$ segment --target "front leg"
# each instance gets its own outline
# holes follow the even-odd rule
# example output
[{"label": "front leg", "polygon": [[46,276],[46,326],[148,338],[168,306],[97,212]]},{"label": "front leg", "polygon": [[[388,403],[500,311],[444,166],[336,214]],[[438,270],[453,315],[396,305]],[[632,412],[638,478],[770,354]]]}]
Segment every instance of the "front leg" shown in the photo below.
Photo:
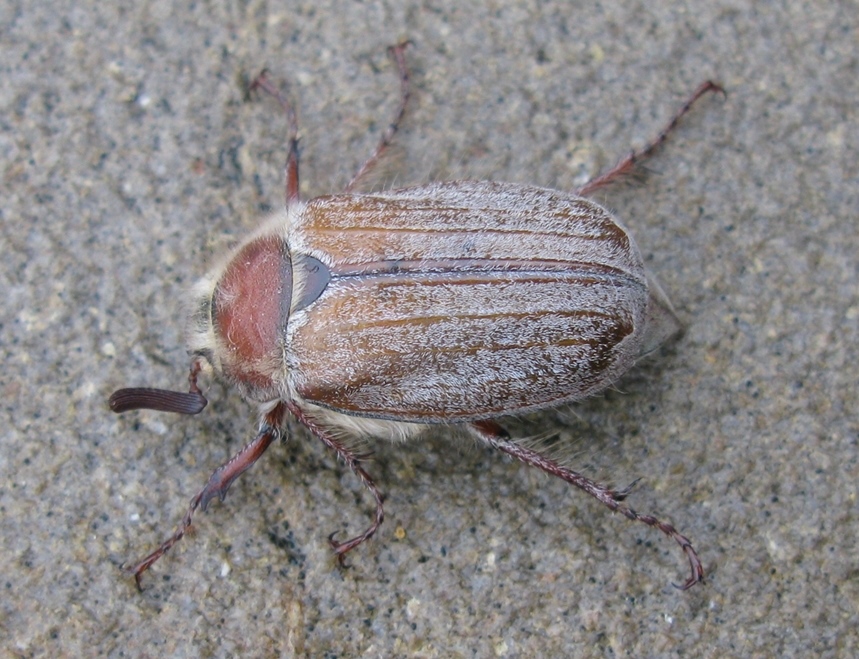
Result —
[{"label": "front leg", "polygon": [[197,509],[206,510],[211,500],[216,497],[223,501],[232,483],[256,462],[273,442],[280,437],[286,411],[284,403],[279,403],[266,414],[256,437],[228,461],[213,472],[205,487],[192,499],[187,510],[174,534],[162,543],[156,550],[140,561],[126,570],[134,575],[138,589],[141,589],[141,575],[182,539],[191,525],[193,516]]}]

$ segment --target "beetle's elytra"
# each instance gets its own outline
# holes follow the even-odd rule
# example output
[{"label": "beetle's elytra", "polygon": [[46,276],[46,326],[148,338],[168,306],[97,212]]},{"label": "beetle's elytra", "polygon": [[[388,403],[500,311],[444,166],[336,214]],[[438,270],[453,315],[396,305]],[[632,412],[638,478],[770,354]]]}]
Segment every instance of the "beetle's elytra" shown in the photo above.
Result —
[{"label": "beetle's elytra", "polygon": [[188,342],[192,359],[189,393],[139,388],[118,390],[109,401],[115,413],[144,408],[188,414],[200,413],[207,403],[196,382],[200,371],[209,368],[261,408],[262,420],[257,437],[211,475],[207,485],[194,497],[176,532],[149,556],[131,568],[139,587],[141,574],[183,537],[197,508],[205,509],[214,496],[223,499],[232,482],[255,462],[281,433],[290,414],[333,450],[355,472],[376,499],[374,522],[362,533],[346,542],[329,541],[339,558],[373,535],[383,520],[382,495],[344,437],[366,435],[403,439],[416,436],[432,424],[458,424],[492,447],[569,482],[625,516],[658,529],[682,546],[692,570],[682,589],[704,580],[704,569],[689,540],[664,521],[638,513],[622,503],[629,492],[610,489],[513,440],[495,419],[580,400],[611,385],[640,358],[677,332],[680,326],[669,302],[645,267],[632,237],[610,213],[584,196],[630,172],[639,160],[652,154],[700,95],[722,89],[710,81],[700,86],[654,141],[571,194],[535,187],[494,182],[452,181],[371,194],[351,192],[392,140],[410,95],[403,43],[390,49],[400,72],[402,92],[398,113],[377,148],[342,194],[301,202],[298,192],[297,122],[292,108],[263,74],[253,84],[276,97],[286,112],[289,128],[285,210],[274,215],[194,288]]}]

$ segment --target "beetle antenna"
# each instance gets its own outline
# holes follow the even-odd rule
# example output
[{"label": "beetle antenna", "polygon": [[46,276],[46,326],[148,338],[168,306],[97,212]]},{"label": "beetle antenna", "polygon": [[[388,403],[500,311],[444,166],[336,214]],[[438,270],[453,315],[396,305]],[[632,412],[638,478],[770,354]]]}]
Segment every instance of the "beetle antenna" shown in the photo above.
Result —
[{"label": "beetle antenna", "polygon": [[113,412],[118,413],[139,409],[148,409],[157,411],[191,415],[199,414],[206,406],[208,401],[197,385],[197,378],[202,368],[199,358],[195,358],[191,365],[189,376],[189,393],[153,388],[126,388],[115,391],[109,398],[109,406]]}]

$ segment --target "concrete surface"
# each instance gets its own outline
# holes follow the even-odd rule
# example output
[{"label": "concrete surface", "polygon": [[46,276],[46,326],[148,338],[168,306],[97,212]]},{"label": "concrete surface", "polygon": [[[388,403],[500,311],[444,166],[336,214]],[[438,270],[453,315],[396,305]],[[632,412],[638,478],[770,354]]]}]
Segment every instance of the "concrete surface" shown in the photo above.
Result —
[{"label": "concrete surface", "polygon": [[[224,656],[513,657],[536,656],[840,657],[859,654],[859,461],[856,372],[859,331],[858,4],[730,1],[676,3],[458,2],[142,3],[126,10],[91,1],[46,3],[6,0],[0,8],[0,157],[2,161],[2,329],[0,497],[0,643],[8,656]],[[651,163],[644,184],[622,185],[596,195],[623,217],[689,328],[683,338],[595,401],[531,419],[520,432],[558,433],[569,446],[571,463],[620,484],[642,476],[629,501],[637,510],[662,514],[695,541],[709,574],[708,583],[683,593],[669,585],[686,577],[683,557],[671,540],[609,512],[562,484],[447,435],[403,447],[375,443],[371,471],[388,497],[383,531],[351,556],[352,570],[336,570],[325,537],[364,528],[372,507],[353,476],[301,431],[271,452],[196,523],[194,533],[146,575],[142,594],[118,566],[149,551],[171,530],[208,474],[253,435],[255,410],[219,384],[205,381],[212,404],[198,419],[147,412],[112,416],[105,403],[112,390],[126,385],[183,386],[188,362],[182,345],[184,292],[220,253],[281,203],[285,124],[271,100],[246,99],[244,83],[266,65],[290,89],[301,118],[304,196],[338,191],[373,147],[396,102],[398,82],[384,48],[407,36],[416,44],[408,55],[415,91],[388,181],[401,184],[459,177],[489,178],[571,189],[651,136],[696,84],[709,76],[723,83],[730,96],[705,98]]]}]

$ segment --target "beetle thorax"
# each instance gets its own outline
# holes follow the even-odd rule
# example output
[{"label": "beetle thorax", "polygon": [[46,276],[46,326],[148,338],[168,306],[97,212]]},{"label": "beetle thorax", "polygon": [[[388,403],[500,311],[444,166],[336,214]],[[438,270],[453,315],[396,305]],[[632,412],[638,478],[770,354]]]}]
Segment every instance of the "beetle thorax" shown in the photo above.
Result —
[{"label": "beetle thorax", "polygon": [[191,351],[207,359],[219,375],[240,388],[245,397],[259,401],[271,400],[278,397],[278,384],[283,365],[281,338],[289,316],[293,282],[291,261],[285,240],[275,232],[257,235],[238,249],[222,268],[217,269],[198,284],[198,305],[192,314],[189,340]]}]

